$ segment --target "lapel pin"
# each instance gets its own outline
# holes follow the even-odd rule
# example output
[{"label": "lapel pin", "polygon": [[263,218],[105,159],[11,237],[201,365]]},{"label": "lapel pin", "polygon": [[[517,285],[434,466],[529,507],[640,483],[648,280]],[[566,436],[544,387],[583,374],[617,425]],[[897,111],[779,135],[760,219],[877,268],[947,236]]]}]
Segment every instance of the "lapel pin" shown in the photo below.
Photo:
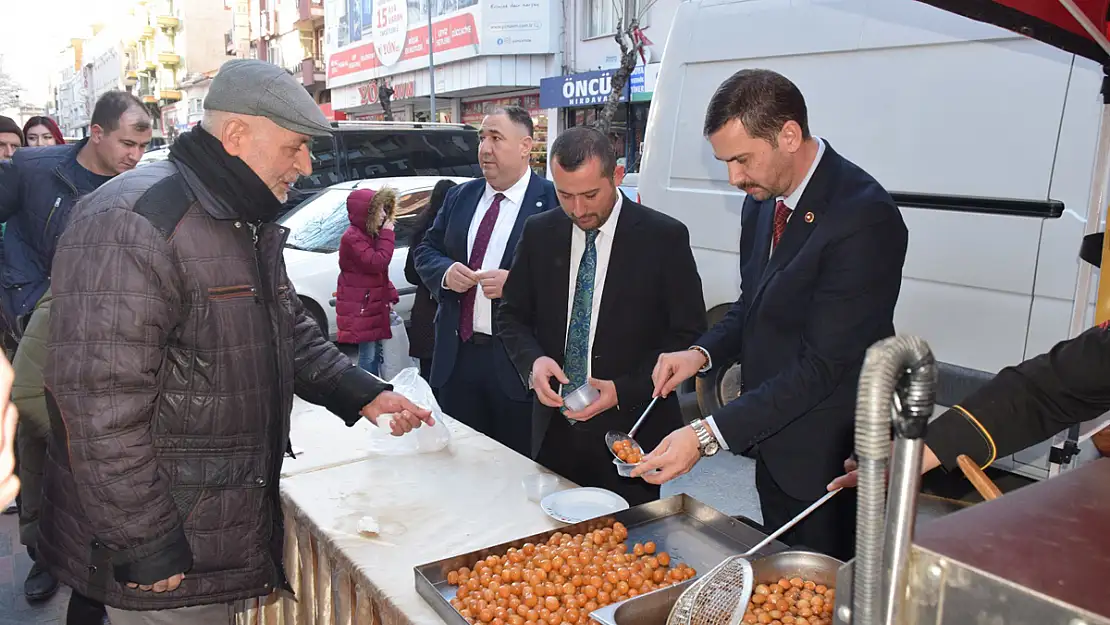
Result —
[{"label": "lapel pin", "polygon": [[815,217],[814,213],[810,212],[807,212],[804,216],[804,221],[807,223],[811,223],[814,221]]},{"label": "lapel pin", "polygon": [[542,201],[537,201],[536,204],[537,207],[542,207],[543,204]]}]

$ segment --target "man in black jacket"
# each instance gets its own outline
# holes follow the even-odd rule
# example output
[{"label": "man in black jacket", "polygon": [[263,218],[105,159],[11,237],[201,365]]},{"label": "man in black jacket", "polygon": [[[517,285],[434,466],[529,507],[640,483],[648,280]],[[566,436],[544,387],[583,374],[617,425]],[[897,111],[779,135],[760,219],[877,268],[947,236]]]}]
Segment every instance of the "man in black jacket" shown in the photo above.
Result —
[{"label": "man in black jacket", "polygon": [[[652,482],[664,482],[689,470],[700,458],[723,448],[737,453],[755,446],[757,487],[765,526],[779,527],[825,494],[826,484],[842,472],[842,462],[851,450],[858,378],[867,347],[894,333],[893,318],[907,246],[907,229],[890,195],[870,175],[835,152],[829,143],[810,134],[804,97],[787,78],[767,70],[742,70],[724,82],[711,99],[703,128],[717,158],[727,165],[730,183],[745,192],[740,245],[742,292],[723,320],[688,349],[662,356],[655,371],[656,393],[666,396],[690,376],[740,361],[742,393],[707,419],[672,433],[636,472]],[[854,550],[854,498],[848,492],[835,498],[784,536],[784,540],[848,560]],[[661,474],[645,473],[658,467]]]},{"label": "man in black jacket", "polygon": [[[957,456],[967,455],[984,469],[996,460],[1046,440],[1074,425],[1094,420],[1110,410],[1110,323],[1104,323],[1071,339],[1060,342],[1048,352],[1001,371],[994,378],[968,397],[929,423],[926,433],[922,473],[939,467],[952,470],[958,469]],[[844,467],[851,472],[829,483],[828,490],[856,484],[855,461],[847,460]],[[1110,428],[1101,431],[1093,437],[1096,447],[1103,456],[1110,456]]]},{"label": "man in black jacket", "polygon": [[[618,476],[604,438],[608,430],[628,431],[652,399],[651,371],[659,354],[690,345],[706,328],[703,294],[686,227],[681,222],[624,198],[614,177],[616,161],[609,139],[593,128],[577,127],[559,135],[552,147],[552,173],[562,210],[533,216],[526,224],[507,281],[497,319],[503,341],[521,377],[535,390],[532,446],[537,462],[579,484],[602,487],[621,494],[632,506],[659,498],[659,486]],[[648,450],[682,422],[677,397],[670,397],[656,405],[635,438]],[[599,399],[580,412],[568,411],[562,402],[565,396],[587,382],[601,393]]]}]

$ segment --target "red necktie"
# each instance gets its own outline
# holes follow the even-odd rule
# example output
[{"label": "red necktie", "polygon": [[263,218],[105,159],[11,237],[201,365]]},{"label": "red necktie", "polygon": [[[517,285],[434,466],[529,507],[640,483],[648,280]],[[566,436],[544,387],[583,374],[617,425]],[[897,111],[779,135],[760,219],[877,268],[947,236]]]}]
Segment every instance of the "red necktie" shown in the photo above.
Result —
[{"label": "red necktie", "polygon": [[[480,271],[498,216],[501,203],[505,196],[498,192],[494,197],[491,205],[481,220],[470,255],[468,266],[472,271]],[[469,341],[474,334],[474,309],[478,285],[463,294],[461,305],[459,324],[459,337],[464,342]]]},{"label": "red necktie", "polygon": [[776,201],[773,226],[772,250],[777,246],[784,232],[788,222],[789,217],[792,211],[782,200]]}]

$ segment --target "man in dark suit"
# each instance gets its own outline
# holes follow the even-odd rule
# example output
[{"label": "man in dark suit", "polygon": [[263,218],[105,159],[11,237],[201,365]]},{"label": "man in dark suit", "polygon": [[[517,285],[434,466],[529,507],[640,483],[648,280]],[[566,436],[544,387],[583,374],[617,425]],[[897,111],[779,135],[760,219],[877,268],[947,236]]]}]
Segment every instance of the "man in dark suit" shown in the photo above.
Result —
[{"label": "man in dark suit", "polygon": [[533,143],[533,121],[526,110],[511,105],[484,118],[480,131],[479,160],[485,178],[450,188],[443,207],[414,254],[417,273],[438,302],[430,384],[438,390],[438,400],[446,413],[526,456],[529,452],[531,403],[528,389],[514,369],[503,346],[494,320],[513,254],[526,219],[557,205],[552,183],[530,172],[529,162]]},{"label": "man in dark suit", "polygon": [[[560,134],[552,146],[552,173],[562,209],[536,216],[526,223],[497,316],[502,338],[522,379],[530,379],[536,395],[533,411],[533,448],[537,462],[579,484],[607,488],[635,505],[659,498],[659,486],[618,476],[604,438],[608,430],[628,431],[653,398],[652,371],[659,354],[690,345],[706,328],[704,299],[686,227],[676,220],[629,200],[617,190],[616,159],[609,139],[593,128],[577,127]],[[677,396],[659,402],[636,435],[639,442],[649,450],[682,422]],[[580,412],[566,412],[562,398],[586,382],[600,391],[600,398]]]},{"label": "man in dark suit", "polygon": [[[826,493],[825,485],[842,472],[843,459],[851,453],[857,383],[866,348],[894,333],[893,318],[907,246],[907,230],[892,197],[869,174],[836,153],[826,141],[810,135],[804,98],[796,86],[783,76],[767,70],[742,70],[725,81],[711,98],[703,128],[717,158],[727,164],[730,183],[745,192],[740,247],[742,293],[725,317],[689,349],[661,356],[653,375],[656,393],[665,396],[690,377],[739,360],[742,373],[741,394],[710,417],[670,434],[635,473],[654,483],[662,483],[688,471],[702,457],[723,448],[738,453],[755,446],[756,478],[765,527],[778,527]],[[802,545],[845,560],[852,556],[854,538],[854,493],[843,492],[784,537],[788,544]]]}]

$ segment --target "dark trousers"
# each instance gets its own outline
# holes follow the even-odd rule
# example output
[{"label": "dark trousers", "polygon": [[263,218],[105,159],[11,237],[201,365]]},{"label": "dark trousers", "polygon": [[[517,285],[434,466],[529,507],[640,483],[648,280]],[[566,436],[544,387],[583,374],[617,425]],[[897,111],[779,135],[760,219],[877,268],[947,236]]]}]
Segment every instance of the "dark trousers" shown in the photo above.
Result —
[{"label": "dark trousers", "polygon": [[626,478],[618,475],[605,441],[606,427],[600,427],[603,422],[596,419],[571,425],[560,415],[554,415],[551,420],[536,459],[539,464],[579,485],[606,489],[620,495],[632,506],[660,499],[660,487],[650,484],[639,478]]},{"label": "dark trousers", "polygon": [[429,356],[429,358],[419,358],[420,376],[426,380],[429,380],[431,376],[431,370],[432,360]]},{"label": "dark trousers", "polygon": [[74,591],[71,594],[67,612],[66,625],[102,625],[106,616],[106,610],[103,604],[99,602],[84,596]]},{"label": "dark trousers", "polygon": [[[846,562],[854,556],[855,540],[856,498],[855,490],[846,488],[781,537],[780,541],[792,547],[823,553]],[[757,457],[756,484],[763,516],[763,526],[772,533],[814,502],[795,499],[782,490],[769,471],[761,457]]]},{"label": "dark trousers", "polygon": [[501,382],[496,376],[496,350],[504,349],[501,344],[477,334],[474,340],[460,344],[452,373],[446,384],[439,390],[438,400],[445,413],[523,455],[530,456],[531,438],[531,400],[519,401],[507,397]]}]

